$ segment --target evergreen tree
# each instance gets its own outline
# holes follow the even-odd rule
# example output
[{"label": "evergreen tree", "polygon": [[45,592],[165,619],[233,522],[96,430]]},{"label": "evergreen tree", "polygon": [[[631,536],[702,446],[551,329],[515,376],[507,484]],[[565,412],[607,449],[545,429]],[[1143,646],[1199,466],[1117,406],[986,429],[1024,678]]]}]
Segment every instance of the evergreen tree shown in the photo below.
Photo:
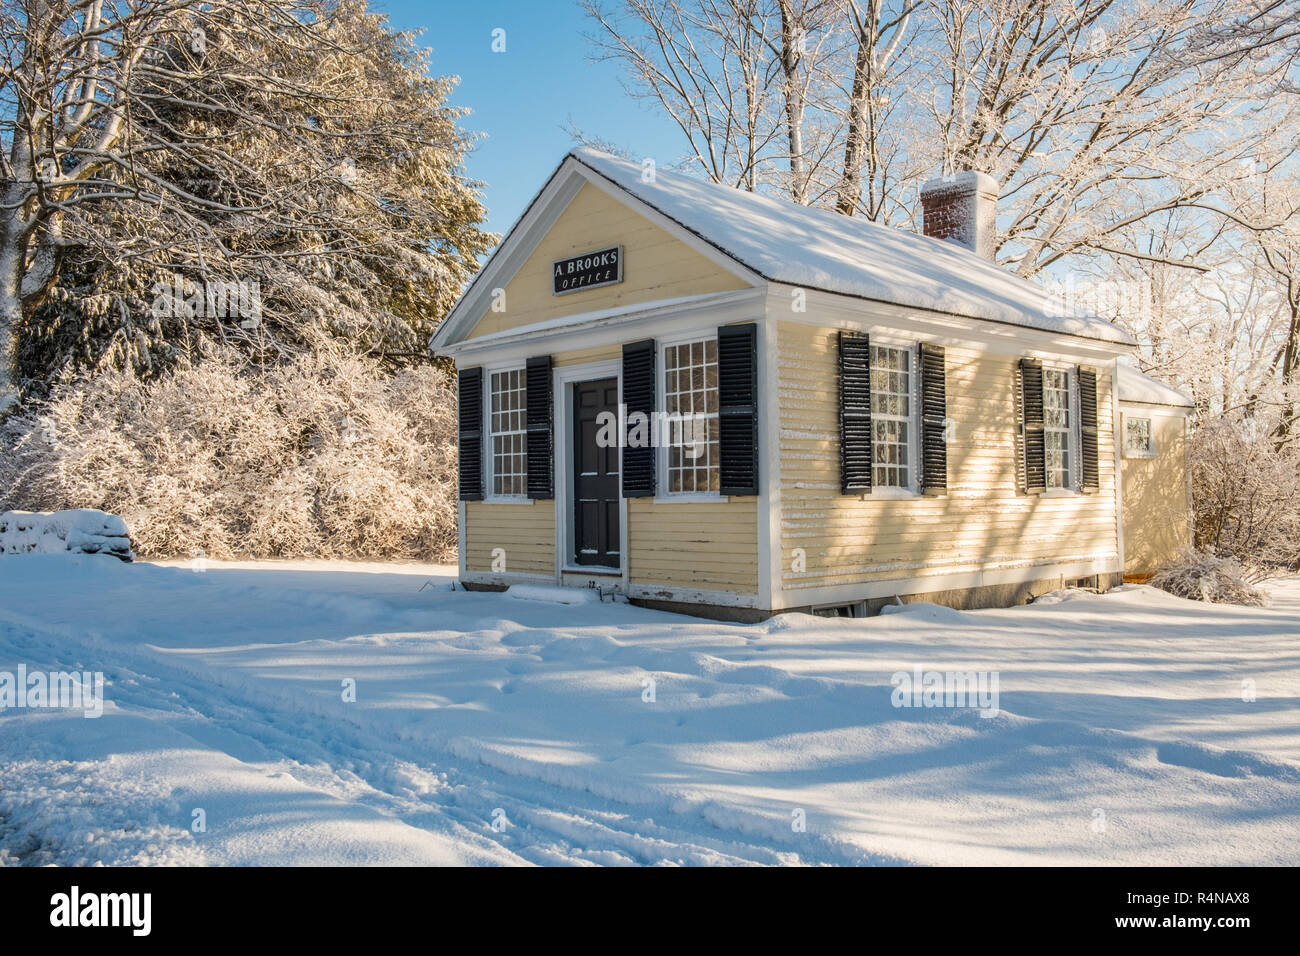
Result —
[{"label": "evergreen tree", "polygon": [[[463,160],[472,140],[458,125],[464,112],[446,105],[454,80],[429,77],[427,53],[358,0],[294,5],[233,0],[167,2],[106,7],[39,6],[23,18],[5,18],[6,48],[29,51],[10,67],[5,92],[16,104],[6,129],[7,192],[16,201],[0,242],[0,258],[21,258],[21,308],[15,325],[17,381],[26,394],[43,394],[58,376],[106,365],[148,378],[193,359],[212,341],[237,346],[257,360],[305,351],[320,330],[393,367],[424,360],[426,341],[490,247],[478,186],[464,177]],[[64,44],[38,71],[33,58],[50,27],[84,38],[84,44]],[[77,117],[76,84],[95,84],[84,120]],[[48,109],[22,109],[19,99],[47,105]]]}]

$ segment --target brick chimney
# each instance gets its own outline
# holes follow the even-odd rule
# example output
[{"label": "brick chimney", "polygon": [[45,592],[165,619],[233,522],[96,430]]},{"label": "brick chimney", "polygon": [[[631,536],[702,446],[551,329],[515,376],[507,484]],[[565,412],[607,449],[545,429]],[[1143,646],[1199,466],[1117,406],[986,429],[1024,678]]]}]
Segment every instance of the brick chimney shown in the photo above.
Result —
[{"label": "brick chimney", "polygon": [[998,184],[990,175],[973,171],[965,171],[952,176],[929,180],[921,187],[920,196],[923,208],[923,232],[926,236],[953,241],[990,260],[994,259],[995,223],[998,195]]}]

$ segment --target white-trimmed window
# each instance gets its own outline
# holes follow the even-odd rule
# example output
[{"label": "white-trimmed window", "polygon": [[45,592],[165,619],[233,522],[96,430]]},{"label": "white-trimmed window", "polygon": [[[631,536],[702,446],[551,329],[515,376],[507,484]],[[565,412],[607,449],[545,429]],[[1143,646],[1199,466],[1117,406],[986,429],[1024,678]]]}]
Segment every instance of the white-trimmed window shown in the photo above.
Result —
[{"label": "white-trimmed window", "polygon": [[489,455],[491,471],[489,485],[492,497],[521,497],[526,495],[527,487],[526,376],[524,368],[491,372],[490,379],[489,426]]},{"label": "white-trimmed window", "polygon": [[872,345],[870,358],[873,488],[913,489],[915,479],[914,450],[915,442],[913,349],[905,347]]},{"label": "white-trimmed window", "polygon": [[1124,451],[1125,457],[1155,457],[1156,451],[1152,426],[1152,419],[1148,417],[1137,417],[1125,415],[1124,420]]},{"label": "white-trimmed window", "polygon": [[1043,368],[1043,381],[1045,469],[1046,487],[1050,489],[1067,489],[1072,488],[1073,408],[1070,375],[1069,370],[1053,368]]},{"label": "white-trimmed window", "polygon": [[705,339],[665,345],[663,351],[663,392],[667,426],[668,447],[659,453],[665,461],[665,489],[668,494],[718,494],[720,487],[718,361],[716,336]]}]

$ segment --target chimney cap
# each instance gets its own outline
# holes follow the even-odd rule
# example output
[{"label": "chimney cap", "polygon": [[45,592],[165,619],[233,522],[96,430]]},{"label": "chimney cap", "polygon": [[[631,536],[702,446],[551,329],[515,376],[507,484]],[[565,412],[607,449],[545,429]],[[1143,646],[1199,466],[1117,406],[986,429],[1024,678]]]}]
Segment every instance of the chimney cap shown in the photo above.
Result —
[{"label": "chimney cap", "polygon": [[992,194],[996,198],[1000,188],[996,180],[986,173],[970,170],[926,180],[921,187],[921,196],[952,190],[966,191],[971,190]]}]

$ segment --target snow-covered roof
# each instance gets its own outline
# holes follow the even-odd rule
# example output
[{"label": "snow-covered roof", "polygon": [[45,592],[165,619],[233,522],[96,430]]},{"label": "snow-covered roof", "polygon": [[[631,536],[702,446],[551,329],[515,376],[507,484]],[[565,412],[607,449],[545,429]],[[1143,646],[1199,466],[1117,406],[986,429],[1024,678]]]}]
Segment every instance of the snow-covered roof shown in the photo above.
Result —
[{"label": "snow-covered roof", "polygon": [[1181,392],[1128,365],[1119,364],[1117,378],[1120,402],[1161,405],[1190,408],[1194,407],[1192,400]]},{"label": "snow-covered roof", "polygon": [[1015,275],[959,245],[825,210],[804,206],[670,172],[658,171],[646,182],[640,164],[585,147],[571,152],[571,157],[618,188],[634,196],[765,279],[794,286],[1124,344],[1135,344],[1129,335],[1105,319],[1088,315],[1065,315],[1057,297],[1035,283]]}]

